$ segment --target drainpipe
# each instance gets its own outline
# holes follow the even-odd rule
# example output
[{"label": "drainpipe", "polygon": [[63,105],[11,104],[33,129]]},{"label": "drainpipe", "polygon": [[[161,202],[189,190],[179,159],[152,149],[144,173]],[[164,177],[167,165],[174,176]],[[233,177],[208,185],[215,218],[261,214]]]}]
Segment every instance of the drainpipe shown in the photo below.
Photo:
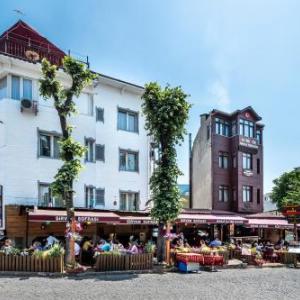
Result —
[{"label": "drainpipe", "polygon": [[191,208],[193,207],[192,190],[192,135],[193,134],[189,133],[189,208]]}]

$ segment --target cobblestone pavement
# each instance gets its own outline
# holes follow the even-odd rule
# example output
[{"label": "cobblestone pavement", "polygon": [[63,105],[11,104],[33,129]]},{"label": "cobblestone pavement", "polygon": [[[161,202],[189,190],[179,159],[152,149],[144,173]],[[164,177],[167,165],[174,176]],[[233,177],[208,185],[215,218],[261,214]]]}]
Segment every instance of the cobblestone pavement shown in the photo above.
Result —
[{"label": "cobblestone pavement", "polygon": [[136,299],[165,299],[169,300],[174,299],[239,299],[248,300],[261,299],[265,300],[272,299],[300,299],[300,270],[283,268],[276,269],[256,269],[234,270],[223,270],[211,273],[207,272],[202,272],[198,274],[181,274],[177,273],[157,274],[140,274],[104,275],[91,277],[55,278],[31,277],[0,277],[0,299],[11,299],[15,300],[23,299],[38,300],[54,299],[58,300],[63,299]]}]

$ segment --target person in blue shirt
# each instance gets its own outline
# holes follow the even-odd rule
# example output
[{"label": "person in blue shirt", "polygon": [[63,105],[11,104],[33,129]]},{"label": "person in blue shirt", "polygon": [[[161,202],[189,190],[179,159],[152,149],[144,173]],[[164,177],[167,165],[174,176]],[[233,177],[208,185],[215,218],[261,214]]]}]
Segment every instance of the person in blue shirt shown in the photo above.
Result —
[{"label": "person in blue shirt", "polygon": [[218,238],[217,236],[213,241],[210,242],[209,246],[212,247],[218,247],[222,245],[222,243]]}]

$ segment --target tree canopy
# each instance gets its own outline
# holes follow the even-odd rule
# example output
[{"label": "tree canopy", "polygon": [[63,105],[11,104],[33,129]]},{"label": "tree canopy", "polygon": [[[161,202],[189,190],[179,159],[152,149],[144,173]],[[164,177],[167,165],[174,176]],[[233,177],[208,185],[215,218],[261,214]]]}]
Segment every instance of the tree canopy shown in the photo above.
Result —
[{"label": "tree canopy", "polygon": [[277,204],[278,208],[281,210],[284,206],[289,205],[300,205],[300,168],[296,168],[292,171],[283,173],[281,176],[273,181],[274,185],[271,195],[272,201]]},{"label": "tree canopy", "polygon": [[158,148],[158,160],[157,165],[150,180],[150,186],[152,194],[152,198],[154,205],[151,211],[153,217],[161,222],[167,222],[173,220],[177,217],[181,207],[180,202],[180,194],[177,183],[178,176],[182,174],[177,166],[176,157],[176,145],[182,142],[186,133],[185,126],[188,119],[190,105],[185,99],[189,96],[179,87],[171,88],[169,85],[163,88],[155,82],[151,82],[145,86],[145,91],[142,97],[144,101],[143,104],[143,112],[146,117],[146,122],[145,127],[149,132]]}]

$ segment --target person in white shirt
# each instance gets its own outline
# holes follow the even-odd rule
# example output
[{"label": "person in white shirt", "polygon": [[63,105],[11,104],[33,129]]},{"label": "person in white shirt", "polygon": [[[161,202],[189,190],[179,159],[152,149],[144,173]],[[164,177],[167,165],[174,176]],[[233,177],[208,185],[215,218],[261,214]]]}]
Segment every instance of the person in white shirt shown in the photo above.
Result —
[{"label": "person in white shirt", "polygon": [[49,234],[49,235],[46,240],[47,240],[47,242],[45,246],[47,248],[54,246],[52,245],[60,242],[59,241],[59,240],[52,235],[54,234]]}]

